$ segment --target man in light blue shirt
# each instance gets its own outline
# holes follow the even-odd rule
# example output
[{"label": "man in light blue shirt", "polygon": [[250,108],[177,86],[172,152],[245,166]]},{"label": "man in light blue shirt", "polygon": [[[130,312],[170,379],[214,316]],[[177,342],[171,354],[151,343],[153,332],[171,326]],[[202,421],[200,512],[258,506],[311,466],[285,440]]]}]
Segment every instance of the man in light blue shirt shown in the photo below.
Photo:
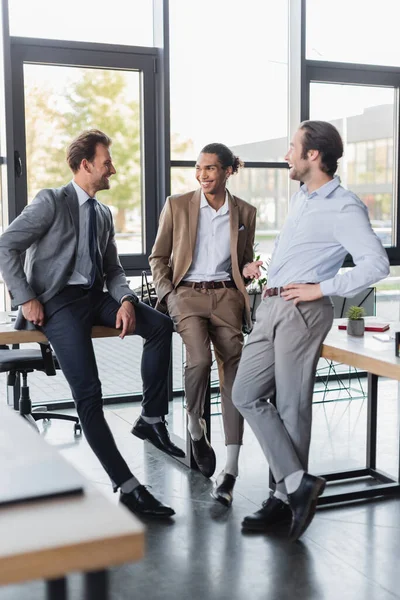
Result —
[{"label": "man in light blue shirt", "polygon": [[[292,197],[288,217],[276,242],[268,273],[268,288],[264,289],[255,327],[243,352],[233,390],[233,402],[252,428],[262,448],[277,484],[275,492],[256,513],[246,516],[242,524],[244,530],[264,531],[280,523],[291,522],[290,539],[297,540],[313,520],[318,497],[324,491],[325,479],[307,473],[311,428],[313,387],[316,367],[324,338],[332,326],[333,310],[329,295],[352,296],[389,274],[389,263],[385,250],[371,227],[366,206],[351,192],[343,188],[336,174],[338,159],[343,155],[343,145],[339,133],[330,123],[319,121],[305,121],[294,135],[286,159],[289,164],[291,179],[304,182],[299,191]],[[351,254],[355,267],[342,274],[338,272],[347,253]],[[269,401],[275,398],[276,406]]]}]

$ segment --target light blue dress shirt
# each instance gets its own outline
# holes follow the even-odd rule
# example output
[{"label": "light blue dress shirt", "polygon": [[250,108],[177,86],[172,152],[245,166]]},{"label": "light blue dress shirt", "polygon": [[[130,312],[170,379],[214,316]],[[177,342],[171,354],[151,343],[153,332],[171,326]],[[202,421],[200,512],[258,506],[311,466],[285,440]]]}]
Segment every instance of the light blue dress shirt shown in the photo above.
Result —
[{"label": "light blue dress shirt", "polygon": [[[75,267],[73,272],[67,284],[70,285],[87,285],[90,280],[92,266],[92,262],[90,258],[89,245],[89,234],[88,230],[89,224],[89,218],[88,214],[89,208],[87,201],[90,196],[72,179],[72,183],[77,194],[79,206],[79,239],[76,256]],[[97,212],[97,221],[98,223],[98,210]]]},{"label": "light blue dress shirt", "polygon": [[[350,297],[387,276],[390,272],[387,254],[379,239],[373,231],[369,220],[367,208],[355,194],[341,186],[339,177],[335,176],[331,181],[309,194],[305,185],[292,197],[286,221],[277,239],[268,272],[268,287],[279,287],[291,283],[320,283],[323,296],[336,295]],[[341,274],[337,274],[348,252],[352,257],[355,267]]]}]

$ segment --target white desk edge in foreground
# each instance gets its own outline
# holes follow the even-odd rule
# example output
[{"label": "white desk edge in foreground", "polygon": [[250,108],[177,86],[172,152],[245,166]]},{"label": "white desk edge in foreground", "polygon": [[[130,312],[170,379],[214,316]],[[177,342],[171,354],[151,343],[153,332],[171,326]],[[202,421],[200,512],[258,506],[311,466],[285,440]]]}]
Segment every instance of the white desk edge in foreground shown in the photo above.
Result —
[{"label": "white desk edge in foreground", "polygon": [[[144,527],[136,518],[123,507],[115,506],[99,491],[82,477],[84,490],[84,495],[34,501],[11,506],[0,507],[0,585],[15,583],[37,579],[51,579],[61,577],[71,572],[82,572],[105,569],[111,566],[139,560],[144,556]],[[21,437],[21,453],[34,451],[38,443],[47,446],[47,451],[54,454],[58,451],[49,445],[17,414],[8,406],[0,405],[0,435],[2,427],[12,428],[13,434]]]}]

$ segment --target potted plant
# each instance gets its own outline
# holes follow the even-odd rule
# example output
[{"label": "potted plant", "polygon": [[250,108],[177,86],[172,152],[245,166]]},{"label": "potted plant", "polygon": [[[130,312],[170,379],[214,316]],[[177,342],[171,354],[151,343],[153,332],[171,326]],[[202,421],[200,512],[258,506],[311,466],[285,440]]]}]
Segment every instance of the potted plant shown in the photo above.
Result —
[{"label": "potted plant", "polygon": [[348,320],[347,327],[347,331],[348,335],[357,337],[361,337],[364,335],[365,327],[365,320],[364,322],[365,311],[363,307],[355,306],[350,306],[346,314]]},{"label": "potted plant", "polygon": [[[267,283],[267,269],[269,262],[269,258],[265,263],[266,266],[262,265],[260,270],[265,272],[265,275],[258,279],[254,279],[249,283],[247,287],[247,291],[250,297],[250,303],[251,317],[253,322],[255,322],[256,311],[261,301],[261,295],[263,288]],[[260,253],[256,252],[257,247],[257,243],[254,247],[254,256],[253,261],[260,261]]]}]

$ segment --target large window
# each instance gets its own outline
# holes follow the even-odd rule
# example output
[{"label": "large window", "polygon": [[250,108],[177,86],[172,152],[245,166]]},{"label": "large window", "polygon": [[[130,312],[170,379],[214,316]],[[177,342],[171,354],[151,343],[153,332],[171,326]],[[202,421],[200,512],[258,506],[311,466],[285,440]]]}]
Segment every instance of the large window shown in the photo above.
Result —
[{"label": "large window", "polygon": [[143,254],[142,212],[143,206],[142,196],[141,117],[141,72],[131,71],[34,64],[24,64],[24,88],[27,174],[27,197],[29,203],[41,189],[61,186],[71,180],[72,174],[65,160],[66,148],[72,139],[83,130],[92,127],[104,130],[114,141],[111,151],[117,173],[112,177],[110,190],[101,192],[98,199],[110,206],[113,215],[118,249],[120,254]]},{"label": "large window", "polygon": [[397,122],[394,111],[395,101],[395,89],[389,87],[342,85],[330,83],[310,83],[310,118],[330,121],[339,131],[344,142],[344,155],[340,162],[339,173],[343,185],[358,195],[368,207],[371,223],[385,246],[394,246],[394,200],[396,196],[395,184],[395,150],[393,142],[396,138]]},{"label": "large window", "polygon": [[206,0],[199,5],[185,0],[170,0],[170,47],[171,189],[172,193],[181,193],[198,187],[194,175],[194,163],[203,146],[212,142],[223,142],[246,163],[246,167],[230,179],[228,187],[235,194],[258,208],[257,229],[258,250],[266,257],[270,252],[274,239],[286,216],[288,203],[288,189],[287,166],[284,159],[288,146],[288,58],[289,0],[250,0],[245,3],[238,0]]},{"label": "large window", "polygon": [[131,274],[133,270],[146,268],[157,225],[156,198],[156,135],[154,123],[155,105],[155,72],[156,50],[150,50],[140,53],[128,47],[116,52],[66,42],[55,44],[48,40],[24,42],[13,38],[11,58],[14,78],[13,93],[15,154],[19,157],[21,167],[20,172],[13,173],[15,179],[16,215],[33,198],[40,189],[64,185],[71,180],[72,174],[66,163],[66,150],[70,142],[84,130],[94,128],[102,130],[113,139],[111,151],[117,173],[111,178],[109,191],[99,194],[99,200],[109,205],[113,214],[118,248],[124,268]]},{"label": "large window", "polygon": [[153,46],[153,0],[97,0],[93,2],[82,2],[82,0],[69,0],[65,3],[58,0],[10,0],[9,5],[10,31],[11,36],[42,38],[46,39],[92,42],[134,46]]},{"label": "large window", "polygon": [[207,143],[218,141],[230,146],[241,146],[241,159],[255,161],[282,161],[283,157],[280,144],[275,147],[273,153],[266,155],[263,142],[287,137],[288,94],[287,89],[288,67],[288,0],[249,0],[245,2],[237,0],[204,0],[200,4],[183,0],[170,0],[170,51],[171,63],[170,76],[171,98],[171,159],[176,160],[184,159],[195,160],[200,149]]},{"label": "large window", "polygon": [[398,30],[400,19],[400,0],[336,0],[332,2],[327,2],[323,0],[306,0],[307,12],[307,19],[306,23],[307,31],[306,53],[307,59],[316,60],[391,66],[400,66],[399,34]]}]

